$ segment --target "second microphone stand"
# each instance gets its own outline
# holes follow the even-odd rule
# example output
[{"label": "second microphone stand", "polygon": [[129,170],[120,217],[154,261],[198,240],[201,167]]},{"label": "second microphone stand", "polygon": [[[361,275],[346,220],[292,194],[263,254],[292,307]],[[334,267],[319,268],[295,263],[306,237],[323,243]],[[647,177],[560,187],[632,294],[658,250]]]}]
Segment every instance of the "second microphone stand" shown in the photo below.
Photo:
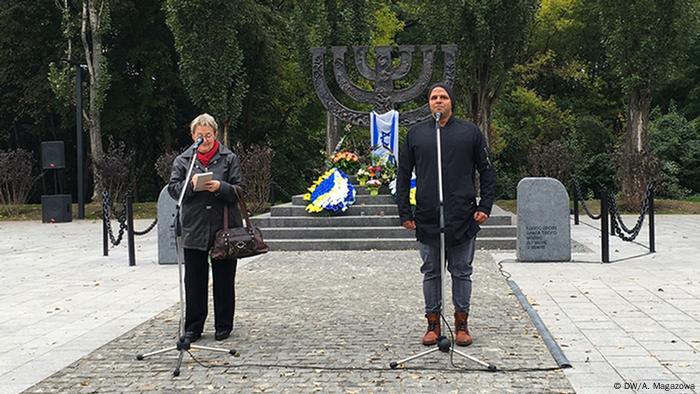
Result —
[{"label": "second microphone stand", "polygon": [[[445,225],[444,210],[443,187],[442,161],[441,156],[441,128],[439,122],[441,114],[436,112],[435,116],[437,147],[438,191],[439,203],[440,246],[440,261],[441,275],[440,279],[441,293],[441,304],[440,315],[442,320],[447,327],[448,323],[443,312],[446,306],[445,297],[446,292],[444,287],[446,271],[445,244]],[[403,359],[398,361],[392,361],[389,365],[392,370],[400,366],[403,367],[406,362],[425,356],[434,352],[439,351],[446,353],[453,353],[472,361],[484,367],[490,371],[497,371],[497,366],[485,362],[456,349],[450,338],[442,334],[438,339],[436,347]]]},{"label": "second microphone stand", "polygon": [[189,185],[196,156],[197,149],[202,142],[201,137],[192,145],[193,153],[178,201],[176,208],[175,222],[178,269],[180,307],[180,316],[178,334],[178,339],[175,345],[156,351],[144,354],[139,354],[136,356],[137,360],[142,360],[147,357],[175,350],[179,352],[178,358],[173,372],[173,376],[179,376],[184,353],[189,353],[190,349],[206,350],[216,352],[228,353],[236,357],[240,355],[238,351],[234,349],[227,349],[195,345],[191,344],[190,339],[185,336],[184,326],[185,318],[184,302],[183,279],[183,250],[181,240],[182,231],[180,219],[181,208],[185,193]]}]

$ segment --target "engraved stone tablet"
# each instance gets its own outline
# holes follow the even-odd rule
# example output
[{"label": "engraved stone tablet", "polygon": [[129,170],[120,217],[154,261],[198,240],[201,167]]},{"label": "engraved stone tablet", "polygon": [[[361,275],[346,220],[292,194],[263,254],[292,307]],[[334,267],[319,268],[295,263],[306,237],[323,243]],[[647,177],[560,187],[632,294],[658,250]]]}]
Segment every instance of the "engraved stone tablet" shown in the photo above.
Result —
[{"label": "engraved stone tablet", "polygon": [[568,194],[562,183],[555,179],[546,177],[538,178],[522,178],[517,187],[517,260],[522,261],[569,261],[571,257],[570,216]]},{"label": "engraved stone tablet", "polygon": [[158,260],[159,264],[177,264],[177,259],[176,238],[174,224],[174,220],[176,212],[176,206],[177,202],[168,194],[167,186],[162,189],[158,199],[157,210],[157,215],[158,223],[157,227],[158,233]]}]

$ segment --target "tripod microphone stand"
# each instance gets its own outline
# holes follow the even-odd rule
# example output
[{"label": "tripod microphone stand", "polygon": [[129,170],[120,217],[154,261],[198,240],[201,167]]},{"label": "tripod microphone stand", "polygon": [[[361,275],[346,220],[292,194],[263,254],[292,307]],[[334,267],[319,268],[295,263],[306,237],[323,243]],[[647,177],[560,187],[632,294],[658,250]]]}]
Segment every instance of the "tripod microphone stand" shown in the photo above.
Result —
[{"label": "tripod microphone stand", "polygon": [[175,368],[173,371],[173,376],[179,376],[184,353],[192,349],[196,349],[217,352],[228,353],[236,357],[240,356],[239,352],[234,349],[227,349],[210,347],[191,344],[190,339],[185,336],[184,328],[185,316],[182,266],[183,264],[183,250],[181,242],[182,229],[180,219],[180,213],[183,199],[191,178],[192,172],[196,158],[196,151],[203,141],[202,137],[199,137],[192,147],[193,153],[178,201],[176,208],[175,222],[176,230],[177,257],[178,265],[179,294],[180,306],[180,314],[178,334],[178,339],[175,346],[168,347],[160,350],[144,354],[139,354],[136,356],[137,360],[142,360],[151,356],[175,350],[179,352]]},{"label": "tripod microphone stand", "polygon": [[[442,114],[436,111],[435,116],[436,127],[437,149],[438,189],[439,205],[440,245],[440,263],[441,275],[440,279],[441,297],[441,303],[440,316],[446,326],[448,323],[443,312],[446,306],[445,297],[446,292],[444,287],[446,271],[445,259],[445,223],[444,210],[443,187],[442,165],[441,152],[441,129],[439,121]],[[445,353],[451,352],[476,363],[486,368],[490,371],[497,371],[497,366],[485,362],[456,349],[450,338],[447,337],[441,334],[435,347],[431,349],[397,361],[392,361],[389,365],[391,369],[395,369],[409,361],[422,357],[437,351]]]}]

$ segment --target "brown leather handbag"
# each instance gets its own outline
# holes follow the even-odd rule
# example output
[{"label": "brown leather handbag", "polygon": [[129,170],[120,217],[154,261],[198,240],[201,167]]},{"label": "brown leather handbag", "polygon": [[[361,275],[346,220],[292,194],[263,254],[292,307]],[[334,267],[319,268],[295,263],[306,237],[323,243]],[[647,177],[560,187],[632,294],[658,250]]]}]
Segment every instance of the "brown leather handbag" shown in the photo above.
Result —
[{"label": "brown leather handbag", "polygon": [[237,197],[239,207],[244,219],[245,227],[239,227],[229,228],[228,223],[228,204],[224,208],[224,219],[223,228],[217,231],[215,235],[214,243],[210,251],[211,259],[222,260],[250,257],[268,252],[269,248],[263,240],[262,233],[259,229],[251,224],[248,212],[241,192],[239,186],[233,186]]}]

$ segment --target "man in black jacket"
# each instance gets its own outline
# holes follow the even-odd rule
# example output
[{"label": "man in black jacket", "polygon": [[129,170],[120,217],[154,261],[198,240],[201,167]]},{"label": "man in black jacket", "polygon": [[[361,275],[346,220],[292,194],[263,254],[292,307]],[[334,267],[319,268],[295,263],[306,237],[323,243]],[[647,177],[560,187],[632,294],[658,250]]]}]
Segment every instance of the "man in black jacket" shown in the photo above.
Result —
[{"label": "man in black jacket", "polygon": [[[496,176],[488,157],[488,148],[481,132],[475,124],[455,118],[453,114],[455,100],[448,85],[437,83],[429,89],[428,102],[433,118],[414,125],[409,131],[400,150],[397,183],[398,206],[402,225],[408,229],[415,230],[422,260],[423,288],[428,329],[422,339],[423,345],[434,345],[440,335],[441,286],[440,251],[439,239],[440,233],[439,211],[437,143],[435,114],[440,113],[442,172],[447,268],[452,276],[452,297],[455,310],[455,342],[462,347],[473,343],[467,325],[471,294],[471,277],[476,235],[480,227],[489,217],[495,196]],[[409,203],[410,181],[413,170],[416,175],[416,205],[414,214]],[[480,175],[481,200],[476,205],[475,174],[476,170]]]}]

